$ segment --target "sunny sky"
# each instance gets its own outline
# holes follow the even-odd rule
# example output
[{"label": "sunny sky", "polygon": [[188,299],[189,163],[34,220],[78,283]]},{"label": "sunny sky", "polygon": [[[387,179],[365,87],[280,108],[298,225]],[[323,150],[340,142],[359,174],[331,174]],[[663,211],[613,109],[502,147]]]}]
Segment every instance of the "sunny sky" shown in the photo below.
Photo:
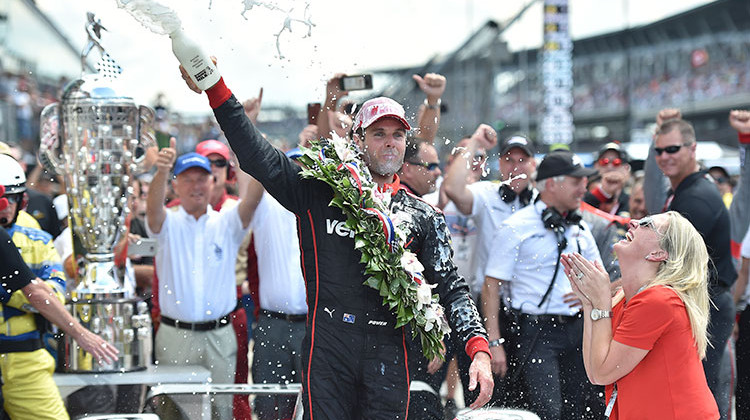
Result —
[{"label": "sunny sky", "polygon": [[[351,1],[309,0],[308,13],[313,26],[310,38],[304,25],[292,23],[292,33],[282,33],[279,47],[285,58],[278,57],[275,35],[283,28],[286,17],[303,18],[306,4],[305,0],[277,0],[268,2],[292,13],[273,11],[256,6],[242,16],[245,4],[257,3],[251,0],[160,0],[179,14],[186,32],[201,44],[207,52],[218,57],[220,71],[238,98],[243,99],[257,95],[259,88],[264,87],[264,104],[288,104],[302,108],[307,102],[322,101],[324,83],[334,72],[355,73],[367,70],[420,64],[437,54],[448,54],[464,42],[470,34],[491,18],[501,22],[511,17],[530,0],[407,0]],[[151,33],[126,12],[117,8],[116,0],[36,0],[38,7],[46,12],[76,47],[82,47],[86,40],[84,29],[87,10],[96,13],[108,31],[103,36],[103,44],[125,70],[122,76],[140,103],[151,104],[158,92],[164,92],[173,110],[191,113],[209,113],[206,99],[187,90],[179,75],[168,37]],[[570,0],[570,24],[573,37],[577,38],[643,24],[707,3],[707,0]],[[512,49],[539,46],[542,39],[542,9],[540,0],[505,36]]]}]

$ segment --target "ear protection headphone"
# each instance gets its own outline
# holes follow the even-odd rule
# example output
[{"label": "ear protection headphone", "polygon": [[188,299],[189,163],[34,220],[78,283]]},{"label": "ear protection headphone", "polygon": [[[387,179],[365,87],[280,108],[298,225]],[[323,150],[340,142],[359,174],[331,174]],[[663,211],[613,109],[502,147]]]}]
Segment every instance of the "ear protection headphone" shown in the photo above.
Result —
[{"label": "ear protection headphone", "polygon": [[558,251],[562,251],[567,245],[567,240],[564,235],[566,226],[577,225],[581,222],[582,218],[581,214],[577,210],[568,212],[565,216],[561,215],[554,207],[547,207],[542,211],[541,218],[545,228],[551,230],[555,233],[558,244]]},{"label": "ear protection headphone", "polygon": [[518,194],[507,185],[503,184],[500,188],[499,192],[502,200],[507,203],[511,203],[515,200],[516,196],[519,196],[519,200],[523,208],[530,203],[533,196],[533,190],[530,188],[526,188]]}]

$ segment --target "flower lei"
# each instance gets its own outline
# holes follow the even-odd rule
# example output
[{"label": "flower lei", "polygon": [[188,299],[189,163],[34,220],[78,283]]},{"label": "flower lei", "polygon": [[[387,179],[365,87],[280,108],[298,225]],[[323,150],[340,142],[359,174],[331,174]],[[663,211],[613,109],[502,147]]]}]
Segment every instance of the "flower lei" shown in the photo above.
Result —
[{"label": "flower lei", "polygon": [[329,206],[339,207],[347,218],[346,225],[355,232],[355,246],[362,254],[360,262],[364,264],[367,278],[363,284],[378,290],[385,306],[396,316],[396,329],[410,323],[412,330],[419,333],[424,356],[431,360],[436,356],[442,357],[442,339],[450,330],[437,294],[432,294],[433,285],[427,284],[422,274],[424,268],[414,254],[404,249],[404,222],[394,218],[389,209],[390,192],[381,193],[374,182],[368,169],[359,159],[359,152],[353,143],[334,135],[332,140],[311,143],[310,148],[302,148],[303,154],[298,160],[305,166],[301,176],[320,180],[328,184],[335,192]]}]

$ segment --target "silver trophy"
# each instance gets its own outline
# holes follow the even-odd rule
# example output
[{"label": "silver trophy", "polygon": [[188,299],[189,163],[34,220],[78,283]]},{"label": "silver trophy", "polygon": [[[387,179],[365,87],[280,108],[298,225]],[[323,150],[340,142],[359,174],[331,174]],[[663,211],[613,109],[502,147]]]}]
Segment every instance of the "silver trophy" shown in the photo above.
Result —
[{"label": "silver trophy", "polygon": [[65,360],[61,371],[78,371],[130,370],[145,367],[149,355],[143,354],[151,344],[150,320],[145,303],[135,301],[132,283],[121,280],[126,277],[116,269],[113,248],[126,233],[125,219],[128,213],[129,180],[145,165],[145,149],[155,146],[153,126],[154,111],[146,106],[138,106],[118,82],[117,77],[121,70],[101,45],[101,23],[89,12],[88,36],[90,41],[80,56],[84,73],[87,55],[96,47],[101,55],[95,74],[86,74],[65,86],[60,102],[47,106],[41,113],[41,132],[40,159],[46,167],[64,178],[69,205],[69,225],[85,251],[83,275],[75,288],[69,288],[71,313],[85,326],[119,348],[121,358],[113,365],[90,364],[90,355],[83,355],[72,339],[63,340],[64,349],[57,349]]}]

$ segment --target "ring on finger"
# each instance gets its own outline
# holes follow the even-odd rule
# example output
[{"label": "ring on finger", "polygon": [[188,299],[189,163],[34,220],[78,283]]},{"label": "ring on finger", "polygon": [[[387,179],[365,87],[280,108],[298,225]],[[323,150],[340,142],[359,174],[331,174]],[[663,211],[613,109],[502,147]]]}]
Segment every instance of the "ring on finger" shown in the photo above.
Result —
[{"label": "ring on finger", "polygon": [[576,274],[576,278],[580,281],[584,276],[585,275],[581,272],[579,272]]}]

